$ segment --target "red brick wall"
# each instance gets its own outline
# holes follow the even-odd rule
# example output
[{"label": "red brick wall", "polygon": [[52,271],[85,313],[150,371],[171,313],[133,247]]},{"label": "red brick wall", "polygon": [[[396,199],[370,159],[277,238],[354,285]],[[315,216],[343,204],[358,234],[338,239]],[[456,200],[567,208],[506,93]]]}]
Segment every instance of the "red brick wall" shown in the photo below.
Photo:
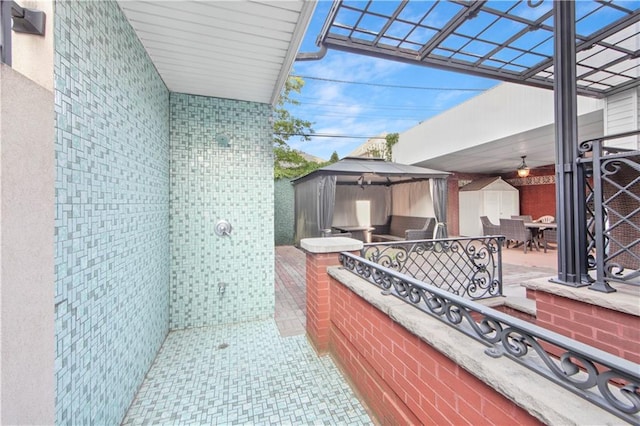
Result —
[{"label": "red brick wall", "polygon": [[537,314],[537,325],[541,326],[636,363],[640,363],[640,317],[585,303],[541,291],[536,291],[527,289],[527,297],[536,300]]},{"label": "red brick wall", "polygon": [[308,254],[306,256],[306,305],[307,309],[306,320],[306,327],[307,333],[317,352],[324,352],[328,349],[329,335],[329,277],[327,273],[327,267],[338,265],[338,253]]},{"label": "red brick wall", "polygon": [[556,216],[556,188],[555,184],[546,184],[542,185],[527,185],[518,187],[520,194],[520,215],[531,215],[535,219],[541,216],[546,215]]},{"label": "red brick wall", "polygon": [[[556,186],[554,183],[546,184],[528,184],[527,179],[519,179],[515,170],[514,172],[501,175],[504,180],[514,179],[525,184],[515,184],[519,191],[520,205],[520,215],[530,215],[535,219],[541,216],[546,215],[556,216]],[[549,165],[531,169],[529,178],[548,176],[555,176],[555,165]]]},{"label": "red brick wall", "polygon": [[508,306],[503,305],[492,308],[498,311],[517,318],[531,323],[536,325],[536,317],[528,313],[512,308]]},{"label": "red brick wall", "polygon": [[448,358],[416,337],[364,300],[330,277],[331,306],[330,349],[379,421],[383,424],[539,424],[538,420],[509,400],[461,368]]}]

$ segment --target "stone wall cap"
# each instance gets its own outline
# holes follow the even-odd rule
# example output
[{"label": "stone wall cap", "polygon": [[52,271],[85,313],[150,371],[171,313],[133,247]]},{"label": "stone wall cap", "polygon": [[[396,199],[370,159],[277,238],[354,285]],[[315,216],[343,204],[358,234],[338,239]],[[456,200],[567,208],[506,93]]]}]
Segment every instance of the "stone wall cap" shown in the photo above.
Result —
[{"label": "stone wall cap", "polygon": [[511,296],[503,296],[493,298],[474,300],[478,303],[488,307],[495,308],[504,306],[529,315],[534,316],[536,315],[536,302],[533,300],[521,297]]},{"label": "stone wall cap", "polygon": [[584,424],[617,425],[626,423],[619,418],[544,377],[506,357],[494,358],[486,354],[487,346],[457,330],[453,327],[419,310],[407,303],[393,296],[382,294],[381,289],[353,273],[340,267],[331,267],[327,270],[329,275],[356,294],[387,315],[396,323],[453,361],[459,366],[525,410],[545,424],[560,425],[579,425]]},{"label": "stone wall cap", "polygon": [[300,245],[302,249],[310,253],[337,253],[345,251],[355,251],[363,249],[363,242],[352,238],[344,237],[327,237],[325,238],[309,238],[300,240]]},{"label": "stone wall cap", "polygon": [[575,300],[588,303],[605,308],[637,316],[640,316],[640,286],[619,283],[615,282],[614,287],[618,291],[611,293],[607,293],[590,290],[588,286],[582,287],[573,287],[551,282],[547,279],[535,279],[522,283],[523,286],[531,290],[540,291]]}]

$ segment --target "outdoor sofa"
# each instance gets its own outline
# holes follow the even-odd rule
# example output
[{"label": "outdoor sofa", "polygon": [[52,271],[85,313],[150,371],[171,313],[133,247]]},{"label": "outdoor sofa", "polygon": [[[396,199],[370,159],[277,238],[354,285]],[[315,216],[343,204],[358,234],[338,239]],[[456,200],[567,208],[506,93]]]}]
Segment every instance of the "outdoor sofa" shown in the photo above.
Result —
[{"label": "outdoor sofa", "polygon": [[436,222],[435,218],[431,217],[421,217],[409,216],[391,215],[387,224],[383,225],[374,225],[374,230],[372,236],[372,242],[431,239],[433,237],[433,233]]}]

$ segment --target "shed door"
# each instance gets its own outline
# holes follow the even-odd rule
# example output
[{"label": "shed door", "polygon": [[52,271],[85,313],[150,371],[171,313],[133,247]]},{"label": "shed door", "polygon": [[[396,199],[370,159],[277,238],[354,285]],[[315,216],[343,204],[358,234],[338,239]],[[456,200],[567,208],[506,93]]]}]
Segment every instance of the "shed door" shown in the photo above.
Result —
[{"label": "shed door", "polygon": [[493,223],[498,224],[500,218],[509,218],[513,215],[519,215],[519,197],[517,191],[484,191],[484,202],[485,214]]},{"label": "shed door", "polygon": [[492,223],[499,223],[499,219],[504,216],[505,218],[502,207],[502,193],[499,191],[483,191],[484,201],[484,214],[490,219]]},{"label": "shed door", "polygon": [[503,218],[509,218],[513,215],[520,215],[519,206],[519,191],[503,191],[501,194],[501,213]]}]

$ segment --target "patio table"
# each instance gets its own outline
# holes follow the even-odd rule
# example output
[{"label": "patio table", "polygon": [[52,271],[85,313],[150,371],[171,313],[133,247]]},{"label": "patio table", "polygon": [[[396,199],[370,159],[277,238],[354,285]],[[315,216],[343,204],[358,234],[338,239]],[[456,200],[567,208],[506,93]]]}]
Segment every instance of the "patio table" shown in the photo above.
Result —
[{"label": "patio table", "polygon": [[371,232],[376,228],[369,226],[333,226],[333,228],[343,232],[351,232],[354,239],[358,239],[366,243],[371,242]]},{"label": "patio table", "polygon": [[542,245],[540,240],[543,236],[544,229],[557,229],[557,223],[528,222],[524,222],[524,226],[530,230],[532,235],[532,239],[535,244],[535,248],[538,250]]}]

